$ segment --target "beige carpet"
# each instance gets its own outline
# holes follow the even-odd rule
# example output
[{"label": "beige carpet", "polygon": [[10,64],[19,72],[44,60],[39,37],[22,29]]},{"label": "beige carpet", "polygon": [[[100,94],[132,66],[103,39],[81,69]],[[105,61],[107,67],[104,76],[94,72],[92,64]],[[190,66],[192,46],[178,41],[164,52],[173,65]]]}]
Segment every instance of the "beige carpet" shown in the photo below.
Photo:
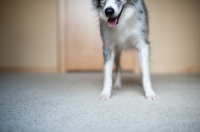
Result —
[{"label": "beige carpet", "polygon": [[139,82],[140,78],[141,77],[126,73],[123,74],[123,88],[117,91],[113,91],[112,99],[105,101],[97,100],[102,89],[103,75],[99,73],[71,73],[66,75],[46,74],[0,74],[0,132],[113,132],[157,132],[200,132],[200,75],[183,75],[153,76],[152,79],[154,88],[160,99],[159,101],[148,101],[144,96],[143,90]]}]

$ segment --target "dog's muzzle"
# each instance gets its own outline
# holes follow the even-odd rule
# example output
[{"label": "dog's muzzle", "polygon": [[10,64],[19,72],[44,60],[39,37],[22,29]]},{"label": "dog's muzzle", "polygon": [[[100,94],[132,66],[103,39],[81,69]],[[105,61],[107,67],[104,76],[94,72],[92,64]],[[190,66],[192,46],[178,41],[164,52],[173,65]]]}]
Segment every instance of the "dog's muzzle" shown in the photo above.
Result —
[{"label": "dog's muzzle", "polygon": [[109,17],[107,21],[108,25],[111,27],[112,27],[116,26],[119,22],[119,20],[124,9],[124,6],[123,6],[121,11],[119,15],[116,17],[112,17],[114,14],[115,13],[113,8],[110,7],[105,10],[105,13],[107,17]]}]

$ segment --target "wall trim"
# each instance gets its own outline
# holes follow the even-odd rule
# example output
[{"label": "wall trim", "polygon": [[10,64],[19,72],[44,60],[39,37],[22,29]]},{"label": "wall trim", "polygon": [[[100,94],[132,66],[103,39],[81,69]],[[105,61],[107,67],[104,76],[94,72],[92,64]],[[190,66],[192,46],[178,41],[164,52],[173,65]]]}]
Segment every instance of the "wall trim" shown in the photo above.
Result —
[{"label": "wall trim", "polygon": [[151,70],[151,74],[199,74],[200,72],[200,66],[152,66]]},{"label": "wall trim", "polygon": [[[187,66],[179,67],[167,66],[163,67],[159,66],[155,66],[151,68],[151,74],[200,74],[200,66]],[[60,73],[60,72],[57,67],[27,67],[29,66],[25,67],[24,66],[18,67],[12,67],[0,66],[0,73]],[[135,73],[137,74],[141,72],[137,71]]]},{"label": "wall trim", "polygon": [[0,73],[58,73],[58,71],[57,67],[29,67],[27,66],[28,67],[21,66],[23,67],[19,66],[21,67],[6,67],[0,66]]}]

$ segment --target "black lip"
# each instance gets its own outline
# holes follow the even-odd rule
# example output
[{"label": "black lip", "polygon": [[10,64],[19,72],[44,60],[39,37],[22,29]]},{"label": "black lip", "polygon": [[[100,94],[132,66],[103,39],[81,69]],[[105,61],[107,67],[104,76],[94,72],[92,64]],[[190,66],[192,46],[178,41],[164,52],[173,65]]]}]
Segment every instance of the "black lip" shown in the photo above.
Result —
[{"label": "black lip", "polygon": [[118,24],[122,13],[124,9],[124,4],[122,8],[122,9],[117,19],[118,19],[116,26]]}]

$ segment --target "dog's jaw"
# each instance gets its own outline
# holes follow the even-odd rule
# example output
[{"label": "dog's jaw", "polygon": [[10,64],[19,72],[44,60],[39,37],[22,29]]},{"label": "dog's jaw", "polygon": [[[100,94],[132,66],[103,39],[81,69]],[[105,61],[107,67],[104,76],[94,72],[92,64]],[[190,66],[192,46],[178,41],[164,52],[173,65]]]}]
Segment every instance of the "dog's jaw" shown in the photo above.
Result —
[{"label": "dog's jaw", "polygon": [[110,27],[112,27],[116,26],[119,20],[118,21],[118,17],[114,17],[116,18],[108,18],[107,23]]}]

